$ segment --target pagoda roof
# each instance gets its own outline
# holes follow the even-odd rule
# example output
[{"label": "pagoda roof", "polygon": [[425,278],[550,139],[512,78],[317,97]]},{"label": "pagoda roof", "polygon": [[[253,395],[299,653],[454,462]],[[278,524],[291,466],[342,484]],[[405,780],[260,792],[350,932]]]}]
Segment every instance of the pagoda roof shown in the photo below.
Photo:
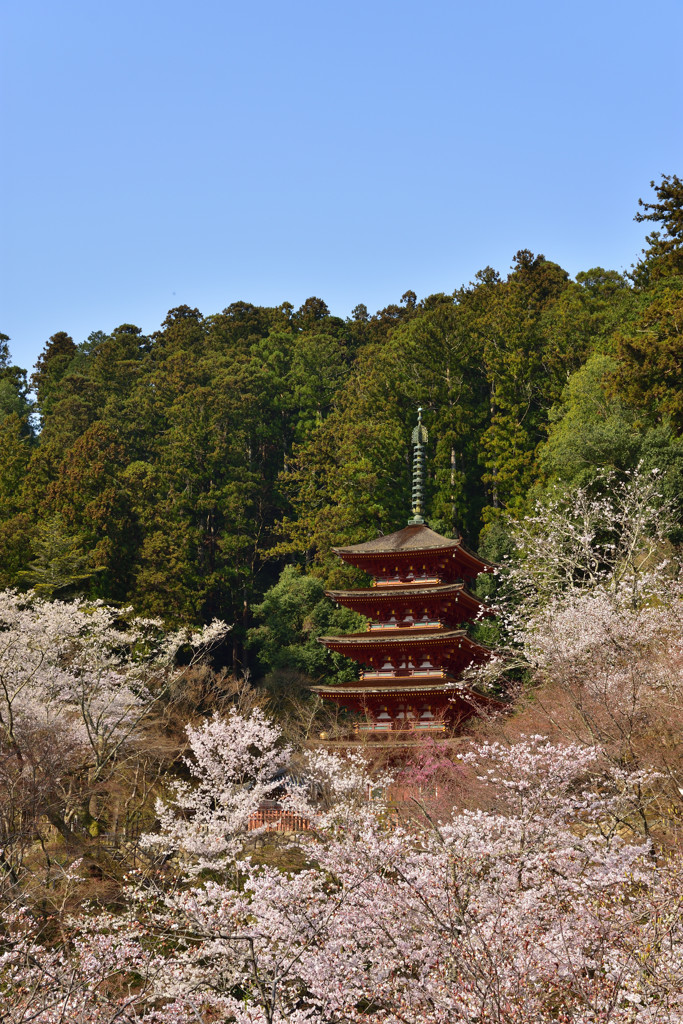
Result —
[{"label": "pagoda roof", "polygon": [[[462,582],[430,585],[381,586],[344,591],[326,591],[326,596],[337,601],[353,601],[384,600],[389,601],[406,598],[440,596],[446,596],[462,592],[467,593],[465,586]],[[481,604],[475,596],[467,594],[474,600]]]},{"label": "pagoda roof", "polygon": [[404,528],[386,536],[380,536],[369,541],[343,547],[332,548],[334,552],[340,555],[350,554],[357,555],[394,554],[400,552],[405,553],[443,550],[459,547],[462,542],[458,539],[450,539],[438,534],[425,525],[413,525]]},{"label": "pagoda roof", "polygon": [[475,562],[481,564],[485,570],[493,569],[494,565],[470,551],[463,543],[461,538],[448,538],[435,532],[425,525],[410,525],[389,535],[377,537],[371,540],[357,544],[333,548],[334,553],[344,558],[349,557],[353,559],[389,555],[410,556],[416,554],[424,554],[459,551]]},{"label": "pagoda roof", "polygon": [[376,686],[365,686],[361,685],[351,686],[327,685],[313,686],[309,689],[322,694],[332,694],[339,695],[344,694],[361,696],[390,694],[395,695],[409,695],[415,693],[425,694],[429,693],[438,694],[456,695],[461,691],[451,683],[418,683],[407,680],[404,685],[393,685],[389,684]]},{"label": "pagoda roof", "polygon": [[317,640],[326,646],[356,648],[377,648],[391,646],[403,646],[420,647],[438,645],[464,640],[467,646],[477,649],[489,650],[486,646],[472,639],[464,629],[417,629],[413,626],[388,630],[377,630],[333,636],[321,636]]},{"label": "pagoda roof", "polygon": [[380,644],[391,643],[405,643],[407,639],[413,644],[415,640],[424,641],[437,639],[444,640],[450,640],[467,636],[466,630],[420,629],[411,626],[395,630],[367,631],[345,634],[338,636],[322,636],[318,638],[320,642],[325,643],[345,644],[351,646],[367,645],[376,646],[379,640]]},{"label": "pagoda roof", "polygon": [[401,685],[391,684],[368,686],[362,684],[340,685],[324,685],[310,686],[311,690],[325,696],[340,695],[355,696],[363,698],[387,695],[409,696],[415,694],[425,695],[430,694],[441,696],[473,698],[477,700],[502,705],[506,703],[499,698],[483,694],[466,686],[447,680],[439,683],[431,682],[420,682],[420,677],[412,677],[413,681]]}]

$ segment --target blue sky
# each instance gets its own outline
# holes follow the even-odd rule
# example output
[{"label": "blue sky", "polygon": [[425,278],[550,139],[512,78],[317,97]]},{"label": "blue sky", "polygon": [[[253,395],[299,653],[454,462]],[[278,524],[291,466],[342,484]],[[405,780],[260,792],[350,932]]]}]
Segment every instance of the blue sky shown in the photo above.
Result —
[{"label": "blue sky", "polygon": [[488,263],[505,273],[519,248],[542,252],[572,273],[597,265],[626,270],[642,246],[644,228],[632,221],[638,200],[661,173],[683,173],[683,67],[680,57],[683,17],[682,0],[663,0],[655,6],[624,0],[436,2],[270,2],[119,0],[115,3],[18,0],[5,5],[0,35],[2,94],[0,329],[11,336],[12,356],[24,367],[33,363],[49,334],[66,329],[77,341],[126,321],[154,331],[170,308],[185,302],[210,314],[239,299],[267,305],[319,295],[340,316],[362,301],[373,311],[412,288],[420,295],[455,289]]}]

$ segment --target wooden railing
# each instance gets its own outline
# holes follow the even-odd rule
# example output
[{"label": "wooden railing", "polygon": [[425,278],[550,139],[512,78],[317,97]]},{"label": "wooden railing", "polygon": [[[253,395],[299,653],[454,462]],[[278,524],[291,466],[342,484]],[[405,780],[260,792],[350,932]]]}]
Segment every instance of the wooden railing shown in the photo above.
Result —
[{"label": "wooden railing", "polygon": [[268,832],[287,832],[306,831],[310,829],[310,819],[292,812],[278,808],[269,807],[267,808],[260,808],[250,816],[248,827],[250,831],[263,828]]}]

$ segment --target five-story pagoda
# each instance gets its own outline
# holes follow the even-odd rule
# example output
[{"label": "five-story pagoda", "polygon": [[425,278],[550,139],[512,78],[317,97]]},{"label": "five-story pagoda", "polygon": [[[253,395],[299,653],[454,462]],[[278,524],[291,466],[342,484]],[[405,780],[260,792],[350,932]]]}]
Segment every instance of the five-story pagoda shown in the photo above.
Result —
[{"label": "five-story pagoda", "polygon": [[344,654],[362,665],[358,683],[313,688],[322,696],[365,716],[359,728],[379,732],[401,729],[435,730],[452,726],[472,713],[477,704],[489,700],[466,686],[460,679],[465,667],[488,660],[491,650],[470,638],[465,625],[486,612],[486,608],[467,588],[480,573],[492,571],[493,566],[466,549],[460,539],[450,539],[431,531],[424,520],[424,462],[428,434],[418,410],[418,423],[412,433],[413,457],[412,517],[404,529],[363,543],[332,549],[347,563],[365,570],[372,578],[371,588],[345,591],[327,591],[327,597],[371,619],[366,632],[319,638],[328,649]]}]

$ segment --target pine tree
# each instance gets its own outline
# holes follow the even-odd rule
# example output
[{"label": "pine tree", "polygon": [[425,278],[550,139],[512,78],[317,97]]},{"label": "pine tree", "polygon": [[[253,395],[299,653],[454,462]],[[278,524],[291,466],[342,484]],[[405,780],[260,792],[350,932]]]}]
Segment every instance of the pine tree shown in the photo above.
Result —
[{"label": "pine tree", "polygon": [[28,569],[17,573],[17,583],[22,587],[33,590],[42,598],[73,596],[95,573],[91,554],[83,552],[80,539],[70,532],[62,516],[54,514],[39,522],[32,543],[33,559],[29,562]]},{"label": "pine tree", "polygon": [[634,267],[631,276],[636,287],[644,288],[663,278],[683,274],[683,180],[676,175],[662,175],[659,184],[652,180],[649,185],[655,190],[657,202],[646,202],[640,197],[637,204],[646,212],[637,212],[633,220],[640,223],[648,221],[661,225],[661,230],[655,230],[645,237],[649,248],[642,250],[642,257]]}]

